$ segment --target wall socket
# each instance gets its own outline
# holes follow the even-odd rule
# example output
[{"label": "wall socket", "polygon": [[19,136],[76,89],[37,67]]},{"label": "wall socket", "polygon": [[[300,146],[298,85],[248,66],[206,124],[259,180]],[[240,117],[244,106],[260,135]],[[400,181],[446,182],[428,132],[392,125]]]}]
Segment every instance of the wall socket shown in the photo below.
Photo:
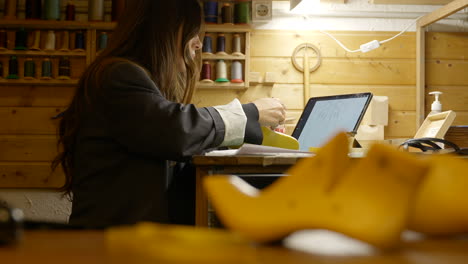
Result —
[{"label": "wall socket", "polygon": [[272,1],[257,1],[253,0],[252,3],[252,21],[255,22],[269,21],[272,20]]}]

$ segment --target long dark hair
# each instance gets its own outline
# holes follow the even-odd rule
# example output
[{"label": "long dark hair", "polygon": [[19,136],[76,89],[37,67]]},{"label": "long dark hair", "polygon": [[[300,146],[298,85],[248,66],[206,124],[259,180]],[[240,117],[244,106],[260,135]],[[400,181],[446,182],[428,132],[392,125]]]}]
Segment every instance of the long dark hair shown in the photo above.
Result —
[{"label": "long dark hair", "polygon": [[[81,77],[71,103],[64,112],[58,128],[58,145],[59,153],[51,164],[53,172],[60,164],[65,174],[65,182],[61,190],[70,195],[73,174],[75,141],[80,125],[81,116],[85,108],[92,106],[92,99],[98,92],[103,71],[111,64],[126,61],[144,68],[160,90],[168,100],[185,104],[191,101],[199,74],[201,60],[199,52],[193,60],[189,48],[189,43],[192,38],[201,33],[202,21],[202,10],[199,0],[127,0],[126,10],[111,37],[110,44],[85,71]],[[182,55],[185,66],[185,72],[180,72],[180,66],[177,62]]]}]

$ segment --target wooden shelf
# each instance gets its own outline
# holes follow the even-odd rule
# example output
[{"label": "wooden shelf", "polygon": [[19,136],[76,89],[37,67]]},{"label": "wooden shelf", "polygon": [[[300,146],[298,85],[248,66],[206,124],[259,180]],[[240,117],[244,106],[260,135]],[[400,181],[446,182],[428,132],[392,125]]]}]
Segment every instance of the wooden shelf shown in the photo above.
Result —
[{"label": "wooden shelf", "polygon": [[69,21],[35,20],[16,19],[14,20],[8,20],[4,19],[0,21],[0,28],[20,28],[20,27],[36,29],[86,29],[109,30],[114,29],[116,25],[116,22],[91,22]]},{"label": "wooden shelf", "polygon": [[230,33],[241,32],[251,32],[252,30],[251,26],[249,25],[242,25],[222,24],[206,24],[204,30],[207,32],[226,32]]},{"label": "wooden shelf", "polygon": [[52,51],[47,51],[41,50],[43,51],[22,50],[0,50],[0,57],[1,55],[22,56],[59,56],[80,57],[86,57],[87,54],[86,51],[62,51],[58,50]]},{"label": "wooden shelf", "polygon": [[0,86],[11,85],[39,85],[43,86],[52,85],[62,85],[71,86],[76,85],[78,84],[78,80],[61,80],[55,79],[47,80],[35,79],[31,80],[19,79],[10,79],[0,78]]},{"label": "wooden shelf", "polygon": [[208,54],[203,54],[202,57],[203,60],[244,60],[246,59],[245,55],[226,55]]},{"label": "wooden shelf", "polygon": [[240,90],[244,90],[248,88],[245,83],[241,83],[237,84],[231,83],[230,82],[222,83],[213,82],[212,84],[208,83],[198,83],[196,87],[198,88],[196,89],[223,89]]}]

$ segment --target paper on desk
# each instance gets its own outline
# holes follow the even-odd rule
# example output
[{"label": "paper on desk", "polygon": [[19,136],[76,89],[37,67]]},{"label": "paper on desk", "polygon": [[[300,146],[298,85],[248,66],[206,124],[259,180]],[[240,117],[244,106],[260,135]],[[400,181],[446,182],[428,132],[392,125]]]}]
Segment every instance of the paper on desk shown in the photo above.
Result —
[{"label": "paper on desk", "polygon": [[222,156],[245,155],[257,155],[278,156],[304,157],[316,155],[314,153],[310,152],[282,148],[267,146],[251,144],[246,143],[242,145],[239,149],[219,150],[212,151],[205,154],[207,156]]}]

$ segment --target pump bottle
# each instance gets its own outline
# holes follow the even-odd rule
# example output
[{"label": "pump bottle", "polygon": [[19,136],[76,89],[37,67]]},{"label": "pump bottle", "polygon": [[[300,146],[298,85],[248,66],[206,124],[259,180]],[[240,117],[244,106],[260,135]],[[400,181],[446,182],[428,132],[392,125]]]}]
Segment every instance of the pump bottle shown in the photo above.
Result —
[{"label": "pump bottle", "polygon": [[428,94],[436,96],[435,97],[435,99],[431,105],[431,113],[430,111],[429,115],[440,113],[441,113],[442,109],[442,105],[440,101],[439,100],[439,96],[443,93],[439,91],[435,91]]}]

